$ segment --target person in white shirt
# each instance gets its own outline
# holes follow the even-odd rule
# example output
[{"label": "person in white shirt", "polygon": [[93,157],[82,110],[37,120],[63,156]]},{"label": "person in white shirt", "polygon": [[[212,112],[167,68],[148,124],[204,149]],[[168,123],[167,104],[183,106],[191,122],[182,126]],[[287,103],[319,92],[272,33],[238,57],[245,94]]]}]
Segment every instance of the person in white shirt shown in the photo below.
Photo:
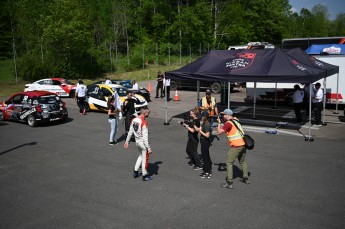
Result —
[{"label": "person in white shirt", "polygon": [[304,92],[305,91],[301,90],[300,86],[296,84],[295,86],[294,84],[294,89],[295,91],[293,95],[293,104],[295,112],[296,117],[296,121],[297,123],[301,123],[302,121],[301,108],[302,110],[303,104]]},{"label": "person in white shirt", "polygon": [[133,80],[132,85],[132,89],[135,90],[139,90],[139,86],[137,82],[135,81],[137,80]]},{"label": "person in white shirt", "polygon": [[320,82],[315,84],[315,89],[313,95],[312,94],[312,99],[313,107],[315,115],[315,124],[316,126],[320,126],[322,125],[321,118],[321,112],[323,108],[323,103],[322,105],[323,97],[323,90],[320,88],[321,86]]},{"label": "person in white shirt", "polygon": [[79,84],[77,88],[76,87],[75,98],[77,100],[77,104],[79,108],[80,112],[80,114],[84,115],[86,114],[86,110],[84,102],[85,102],[86,97],[87,87],[84,85],[82,80],[79,80],[78,83]]},{"label": "person in white shirt", "polygon": [[140,176],[139,171],[140,165],[142,170],[142,177],[143,181],[147,181],[152,180],[152,176],[149,175],[148,168],[149,155],[153,152],[152,151],[148,138],[149,134],[148,133],[148,124],[145,119],[149,116],[150,111],[147,107],[143,107],[140,111],[140,115],[132,120],[131,123],[130,129],[123,147],[127,150],[132,135],[134,135],[136,144],[140,153],[135,164],[134,168],[133,177],[136,178]]},{"label": "person in white shirt", "polygon": [[166,97],[167,101],[170,101],[170,79],[169,78],[165,78],[165,82],[166,92]]},{"label": "person in white shirt", "polygon": [[107,85],[112,84],[112,83],[109,77],[106,77],[105,85],[106,84]]}]

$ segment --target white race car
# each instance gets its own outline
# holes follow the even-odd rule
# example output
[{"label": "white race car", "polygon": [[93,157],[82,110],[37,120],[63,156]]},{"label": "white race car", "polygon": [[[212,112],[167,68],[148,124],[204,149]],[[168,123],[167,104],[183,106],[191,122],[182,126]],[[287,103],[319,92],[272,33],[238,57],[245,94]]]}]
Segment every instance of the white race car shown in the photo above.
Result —
[{"label": "white race car", "polygon": [[25,87],[24,91],[34,91],[39,90],[48,91],[56,94],[62,97],[74,97],[75,92],[76,88],[76,85],[69,81],[63,78],[48,78],[46,79],[42,79],[30,84],[26,84]]}]

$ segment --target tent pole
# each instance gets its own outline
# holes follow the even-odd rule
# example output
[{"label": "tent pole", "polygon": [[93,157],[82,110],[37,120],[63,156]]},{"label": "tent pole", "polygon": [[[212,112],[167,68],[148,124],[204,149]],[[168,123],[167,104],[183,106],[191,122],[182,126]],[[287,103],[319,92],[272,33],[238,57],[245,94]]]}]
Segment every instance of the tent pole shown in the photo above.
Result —
[{"label": "tent pole", "polygon": [[309,86],[309,117],[308,124],[309,128],[308,129],[308,135],[309,136],[305,137],[305,141],[309,141],[310,142],[314,141],[312,137],[311,136],[311,117],[312,101],[312,83],[310,83]]},{"label": "tent pole", "polygon": [[325,115],[326,111],[325,113],[326,99],[326,82],[327,80],[325,76],[323,83],[323,109],[322,113],[323,111],[322,118],[322,125],[327,125],[325,122]]},{"label": "tent pole", "polygon": [[165,116],[165,120],[164,125],[170,125],[170,123],[168,121],[168,112],[167,108],[168,110],[167,103],[167,86],[165,86],[165,95],[164,102]]},{"label": "tent pole", "polygon": [[197,80],[197,106],[199,106],[200,96],[200,82],[201,81]]},{"label": "tent pole", "polygon": [[230,91],[230,82],[228,82],[228,104],[227,108],[230,109],[230,100],[231,96]]},{"label": "tent pole", "polygon": [[273,110],[274,109],[278,108],[277,107],[276,103],[277,105],[277,83],[275,83],[275,98]]},{"label": "tent pole", "polygon": [[255,115],[256,105],[256,82],[254,82],[254,93],[253,108],[253,117],[251,118],[256,119]]},{"label": "tent pole", "polygon": [[334,114],[338,114],[338,106],[339,100],[338,96],[339,82],[339,73],[337,73],[337,82],[336,97],[336,112],[335,110]]}]

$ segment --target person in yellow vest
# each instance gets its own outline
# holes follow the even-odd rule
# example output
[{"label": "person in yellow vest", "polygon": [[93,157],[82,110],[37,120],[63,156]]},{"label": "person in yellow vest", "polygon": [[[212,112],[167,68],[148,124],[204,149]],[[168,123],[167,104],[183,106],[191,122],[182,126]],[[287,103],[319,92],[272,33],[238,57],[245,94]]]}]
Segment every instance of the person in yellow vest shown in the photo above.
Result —
[{"label": "person in yellow vest", "polygon": [[199,103],[202,108],[208,111],[210,117],[213,117],[214,115],[218,115],[218,109],[216,104],[216,100],[215,98],[211,96],[211,90],[209,89],[206,90],[206,95],[203,97],[201,99],[200,103]]},{"label": "person in yellow vest", "polygon": [[[241,132],[244,133],[242,127],[237,118],[233,117],[233,111],[230,109],[226,109],[220,114],[223,114],[225,122],[223,127],[221,127],[221,122],[220,118],[217,119],[218,123],[217,132],[218,135],[225,133],[227,136],[229,142],[230,148],[228,152],[228,156],[226,164],[227,172],[226,183],[222,183],[220,187],[226,188],[233,189],[233,163],[237,158],[242,168],[243,175],[242,180],[245,184],[249,184],[248,177],[248,171],[247,164],[245,160],[246,152],[245,143],[241,134]],[[237,129],[236,125],[240,128],[242,131]],[[234,122],[236,123],[234,126]]]}]

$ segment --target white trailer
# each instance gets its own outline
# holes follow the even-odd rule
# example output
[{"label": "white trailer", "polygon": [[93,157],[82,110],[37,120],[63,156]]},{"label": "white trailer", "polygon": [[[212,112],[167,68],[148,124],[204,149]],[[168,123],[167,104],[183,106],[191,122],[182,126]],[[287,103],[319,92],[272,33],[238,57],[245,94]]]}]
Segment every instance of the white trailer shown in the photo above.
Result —
[{"label": "white trailer", "polygon": [[[337,92],[338,94],[338,104],[345,104],[345,55],[313,55],[314,57],[323,61],[330,64],[339,66],[339,81],[337,74],[335,74],[326,78],[326,103],[336,104]],[[256,101],[289,101],[291,97],[295,83],[256,83]],[[246,90],[247,94],[246,101],[253,101],[254,97],[254,83],[249,81],[246,85]],[[321,83],[321,88],[323,88],[324,79],[322,79],[317,82]],[[302,89],[304,85],[300,85]]]}]

